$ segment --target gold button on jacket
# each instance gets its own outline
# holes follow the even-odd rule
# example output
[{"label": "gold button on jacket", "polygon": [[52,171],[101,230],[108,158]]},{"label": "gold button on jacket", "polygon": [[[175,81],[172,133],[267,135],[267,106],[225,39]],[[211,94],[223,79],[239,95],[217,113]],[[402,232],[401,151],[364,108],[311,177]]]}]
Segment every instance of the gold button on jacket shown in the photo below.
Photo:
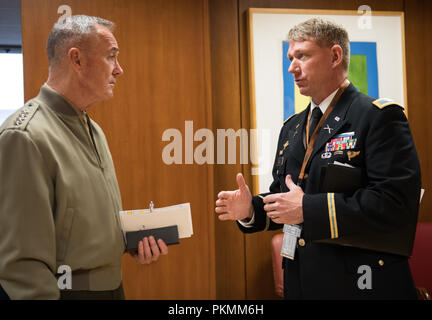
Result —
[{"label": "gold button on jacket", "polygon": [[298,241],[298,244],[303,247],[303,245],[304,247],[306,243],[304,239],[302,238],[301,237]]}]

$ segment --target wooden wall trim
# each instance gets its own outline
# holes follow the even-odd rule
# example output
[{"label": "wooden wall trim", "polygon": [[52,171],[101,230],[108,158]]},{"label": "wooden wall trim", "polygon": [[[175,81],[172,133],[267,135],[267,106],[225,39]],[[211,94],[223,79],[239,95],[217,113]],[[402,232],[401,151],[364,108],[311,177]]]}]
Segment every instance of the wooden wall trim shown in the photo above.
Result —
[{"label": "wooden wall trim", "polygon": [[[210,0],[210,25],[212,80],[213,122],[214,134],[217,129],[227,129],[231,128],[235,130],[242,128],[241,115],[239,64],[238,37],[237,0]],[[244,299],[246,295],[245,289],[246,285],[245,276],[245,256],[244,235],[240,232],[235,223],[219,221],[213,210],[215,222],[216,280],[217,299]],[[243,171],[241,165],[237,164],[214,164],[214,200],[216,200],[218,192],[225,190],[233,190],[237,188],[235,180],[236,173]]]},{"label": "wooden wall trim", "polygon": [[432,65],[429,60],[432,53],[432,45],[430,41],[429,31],[432,27],[432,2],[427,0],[405,0],[404,5],[405,19],[406,61],[408,96],[408,102],[410,106],[409,117],[410,124],[420,161],[422,173],[422,186],[426,191],[420,206],[419,221],[432,221],[432,196],[429,195],[432,189],[432,156],[430,139],[432,136],[432,108],[429,97],[432,90],[432,82],[429,77],[432,72]]},{"label": "wooden wall trim", "polygon": [[[210,277],[209,282],[209,299],[217,299],[216,276],[216,253],[214,206],[215,206],[214,199],[214,165],[207,165],[207,173],[208,177],[207,186],[208,208],[207,213],[209,217],[209,245],[208,250],[210,255],[209,264],[209,273]],[[202,11],[203,19],[203,44],[204,67],[203,71],[206,84],[205,87],[206,91],[205,96],[207,108],[205,108],[206,114],[206,120],[207,128],[213,131],[213,113],[212,96],[211,73],[211,53],[210,30],[210,19],[209,0],[204,0]]]}]

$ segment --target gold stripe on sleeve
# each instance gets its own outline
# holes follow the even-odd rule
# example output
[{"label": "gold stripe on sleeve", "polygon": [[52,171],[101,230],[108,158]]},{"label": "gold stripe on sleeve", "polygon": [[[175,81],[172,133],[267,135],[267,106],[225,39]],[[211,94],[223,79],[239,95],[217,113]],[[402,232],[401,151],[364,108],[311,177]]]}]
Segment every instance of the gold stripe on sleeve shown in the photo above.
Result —
[{"label": "gold stripe on sleeve", "polygon": [[338,231],[336,215],[336,210],[335,206],[334,193],[328,193],[327,196],[328,205],[329,217],[331,235],[331,239],[338,238]]},{"label": "gold stripe on sleeve", "polygon": [[338,238],[338,229],[336,215],[336,208],[335,204],[334,193],[332,193],[332,203],[333,215],[332,213],[333,222],[334,232],[335,238]]},{"label": "gold stripe on sleeve", "polygon": [[266,214],[266,223],[265,227],[263,231],[267,231],[269,227],[270,223],[270,219]]}]

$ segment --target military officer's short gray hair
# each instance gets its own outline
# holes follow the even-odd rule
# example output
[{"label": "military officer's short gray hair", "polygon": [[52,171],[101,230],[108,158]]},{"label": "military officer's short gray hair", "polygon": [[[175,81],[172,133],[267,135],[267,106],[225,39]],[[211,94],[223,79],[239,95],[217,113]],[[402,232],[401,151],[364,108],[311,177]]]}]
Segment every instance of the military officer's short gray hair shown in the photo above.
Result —
[{"label": "military officer's short gray hair", "polygon": [[95,32],[94,25],[101,25],[106,27],[112,32],[116,24],[108,20],[98,17],[82,15],[74,15],[67,18],[54,24],[49,36],[47,43],[47,53],[50,66],[58,62],[61,56],[66,54],[69,49],[80,44],[84,40],[86,40],[89,36]]},{"label": "military officer's short gray hair", "polygon": [[312,18],[291,28],[288,34],[288,41],[303,41],[312,39],[319,45],[322,47],[331,47],[334,45],[339,45],[343,51],[343,56],[342,65],[346,72],[348,71],[350,59],[350,49],[348,33],[343,27],[333,22],[319,18]]}]

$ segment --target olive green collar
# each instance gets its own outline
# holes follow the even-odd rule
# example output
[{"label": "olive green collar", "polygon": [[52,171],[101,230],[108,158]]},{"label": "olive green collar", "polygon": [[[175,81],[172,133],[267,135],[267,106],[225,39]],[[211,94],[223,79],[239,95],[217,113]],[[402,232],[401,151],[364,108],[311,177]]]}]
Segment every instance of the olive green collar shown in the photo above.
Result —
[{"label": "olive green collar", "polygon": [[46,83],[41,88],[39,93],[36,99],[42,102],[49,107],[55,112],[70,116],[79,116],[78,111],[68,100],[48,86]]}]

